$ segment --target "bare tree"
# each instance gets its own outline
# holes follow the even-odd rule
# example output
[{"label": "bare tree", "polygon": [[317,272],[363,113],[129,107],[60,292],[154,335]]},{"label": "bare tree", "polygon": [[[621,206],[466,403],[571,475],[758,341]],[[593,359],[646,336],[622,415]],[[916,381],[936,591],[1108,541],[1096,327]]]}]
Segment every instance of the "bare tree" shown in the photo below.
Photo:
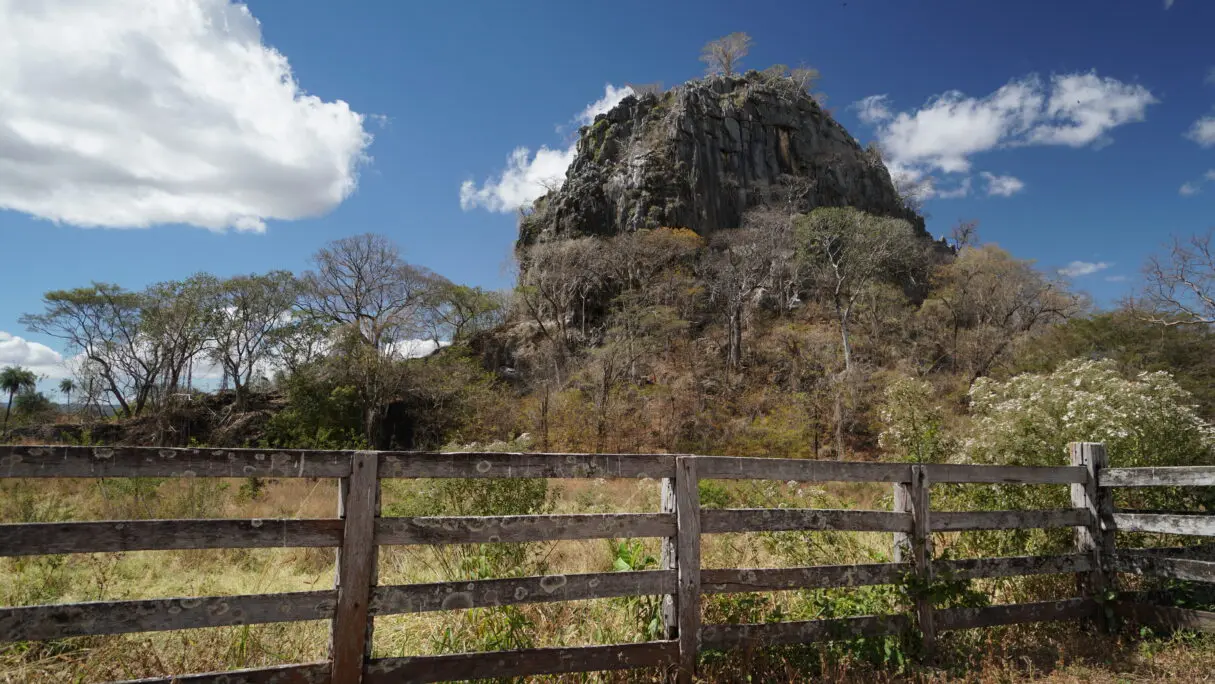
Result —
[{"label": "bare tree", "polygon": [[1145,268],[1147,283],[1143,298],[1151,306],[1152,312],[1144,316],[1151,321],[1168,326],[1183,325],[1211,325],[1215,323],[1215,229],[1203,236],[1195,235],[1184,241],[1174,238],[1170,253],[1165,259],[1152,255]]},{"label": "bare tree", "polygon": [[409,264],[401,258],[397,247],[385,236],[373,234],[363,234],[333,241],[313,255],[314,270],[306,272],[301,279],[303,308],[314,317],[328,323],[351,328],[366,345],[381,351],[419,331],[419,313],[437,277],[427,269]]},{"label": "bare tree", "polygon": [[736,32],[709,42],[702,49],[700,60],[708,65],[705,72],[709,75],[722,74],[729,76],[734,74],[742,58],[748,54],[752,41],[748,33]]},{"label": "bare tree", "polygon": [[821,208],[798,220],[799,255],[813,283],[826,294],[834,309],[840,326],[845,372],[852,371],[853,363],[849,327],[855,305],[870,284],[882,278],[896,275],[910,267],[908,261],[922,254],[910,224],[903,220],[873,216],[852,208]]},{"label": "bare tree", "polygon": [[302,308],[311,319],[327,327],[336,328],[334,338],[336,371],[356,392],[364,414],[366,439],[372,446],[379,443],[381,418],[394,389],[400,387],[397,361],[400,357],[403,342],[425,331],[425,308],[430,291],[440,279],[428,270],[405,262],[392,242],[382,235],[364,234],[336,240],[318,251],[313,258],[314,269],[301,278]]},{"label": "bare tree", "polygon": [[741,229],[721,232],[715,236],[714,244],[706,258],[705,267],[711,299],[720,306],[726,319],[728,336],[727,349],[727,365],[732,370],[740,370],[744,353],[743,342],[744,329],[752,298],[768,280],[772,261],[758,240],[759,235],[753,230]]},{"label": "bare tree", "polygon": [[1050,280],[1033,268],[1032,262],[1016,259],[994,244],[980,247],[964,247],[954,261],[938,268],[932,279],[932,293],[921,309],[921,319],[930,324],[935,320],[940,324],[929,334],[937,339],[939,353],[954,369],[967,371],[972,381],[987,374],[1026,335],[1073,315],[1081,309],[1081,299],[1068,292],[1063,283]]}]

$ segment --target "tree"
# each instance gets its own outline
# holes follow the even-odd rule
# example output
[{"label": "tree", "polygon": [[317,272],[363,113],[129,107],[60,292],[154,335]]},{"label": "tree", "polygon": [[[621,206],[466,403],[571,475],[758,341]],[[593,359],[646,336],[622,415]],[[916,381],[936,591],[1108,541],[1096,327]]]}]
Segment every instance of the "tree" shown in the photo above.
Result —
[{"label": "tree", "polygon": [[446,335],[451,343],[462,343],[475,334],[495,327],[505,320],[507,300],[503,293],[446,282],[437,285],[433,290],[430,321],[430,336],[437,346]]},{"label": "tree", "polygon": [[286,271],[275,271],[262,275],[237,276],[217,283],[209,307],[213,312],[212,332],[208,355],[233,381],[237,407],[243,407],[246,401],[247,388],[256,369],[271,357],[288,332],[288,326],[297,296],[297,282],[291,273]]},{"label": "tree", "polygon": [[3,432],[7,433],[9,418],[12,407],[14,396],[21,392],[34,391],[38,377],[31,371],[17,366],[9,366],[0,371],[0,390],[8,393]]},{"label": "tree", "polygon": [[65,378],[60,381],[58,388],[61,393],[65,396],[65,403],[70,411],[71,406],[71,397],[76,388],[75,382],[70,378]]},{"label": "tree", "polygon": [[953,262],[939,267],[933,276],[930,295],[921,308],[921,320],[934,329],[928,334],[936,339],[938,358],[948,363],[952,369],[967,372],[971,382],[988,374],[996,364],[1005,358],[1025,336],[1070,317],[1081,309],[1080,299],[1067,291],[1061,282],[1049,280],[1028,261],[1016,259],[994,244],[979,247],[964,247]]},{"label": "tree", "polygon": [[365,436],[371,445],[377,444],[380,421],[393,388],[400,386],[394,380],[402,344],[423,331],[425,307],[440,278],[428,270],[405,262],[392,242],[382,235],[364,234],[333,241],[318,251],[312,258],[314,269],[305,273],[301,280],[303,309],[310,318],[328,327],[336,327],[336,354],[329,357],[337,373],[357,392],[364,414]]},{"label": "tree", "polygon": [[88,360],[104,388],[118,404],[125,416],[138,415],[144,407],[162,366],[161,346],[149,343],[142,330],[143,297],[118,285],[94,282],[90,287],[47,292],[43,297],[44,314],[25,314],[18,320],[27,328],[65,341],[70,351],[77,352]]},{"label": "tree", "polygon": [[820,208],[797,220],[798,253],[813,284],[824,293],[833,306],[839,324],[846,372],[850,372],[853,365],[849,326],[856,302],[871,284],[882,279],[893,279],[910,271],[917,260],[922,260],[923,248],[918,242],[910,224],[904,220],[873,216],[852,208]]},{"label": "tree", "polygon": [[736,32],[709,42],[702,49],[700,60],[707,65],[706,71],[707,75],[723,74],[731,77],[735,72],[742,58],[748,54],[752,41],[748,33]]},{"label": "tree", "polygon": [[193,360],[201,354],[212,336],[215,318],[218,311],[214,304],[215,293],[219,286],[216,278],[210,274],[198,273],[184,280],[162,282],[150,286],[141,294],[139,323],[140,335],[159,361],[159,378],[162,391],[171,396],[181,388],[183,377]]},{"label": "tree", "polygon": [[1174,238],[1169,256],[1163,259],[1155,256],[1150,258],[1145,269],[1147,284],[1143,297],[1152,309],[1145,317],[1154,322],[1164,325],[1215,325],[1215,229],[1202,236],[1194,235],[1184,242]]},{"label": "tree", "polygon": [[750,301],[769,278],[771,259],[758,242],[759,234],[755,230],[741,229],[722,232],[715,236],[714,243],[706,259],[705,266],[710,296],[723,310],[727,325],[727,365],[732,370],[740,370],[743,356],[743,335]]}]

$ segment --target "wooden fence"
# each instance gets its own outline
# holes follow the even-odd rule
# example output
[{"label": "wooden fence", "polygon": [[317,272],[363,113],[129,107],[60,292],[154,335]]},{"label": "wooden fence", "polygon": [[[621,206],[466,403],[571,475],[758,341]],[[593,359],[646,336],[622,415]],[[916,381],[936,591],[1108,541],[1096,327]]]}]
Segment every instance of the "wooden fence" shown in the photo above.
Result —
[{"label": "wooden fence", "polygon": [[[127,447],[0,446],[0,478],[245,477],[340,478],[339,516],[329,520],[154,520],[0,524],[0,556],[184,549],[299,547],[337,548],[337,583],[334,590],[258,595],[134,600],[0,608],[0,644],[81,636],[326,619],[332,621],[330,659],[326,662],[140,680],[144,683],[352,683],[425,682],[656,667],[682,682],[691,681],[698,652],[903,633],[914,625],[930,650],[940,631],[1050,620],[1104,619],[1099,600],[1118,572],[1215,582],[1215,564],[1189,549],[1115,550],[1115,529],[1215,537],[1215,516],[1115,512],[1110,487],[1215,486],[1215,467],[1108,469],[1102,444],[1073,444],[1071,467],[1035,467],[837,462],[682,455],[370,452],[171,449]],[[652,642],[392,658],[371,658],[373,619],[383,615],[635,595],[664,595],[664,639]],[[936,609],[926,600],[917,601],[913,614],[760,624],[701,624],[700,597],[705,594],[893,584],[912,576],[927,581],[939,572],[960,579],[1075,572],[1083,579],[1081,595],[1068,600],[971,608]],[[661,513],[393,518],[380,516],[379,483],[384,478],[651,478],[662,481]],[[376,582],[378,546],[522,542],[603,538],[662,538],[662,569],[389,586]],[[801,530],[873,531],[894,533],[894,563],[781,568],[700,569],[700,541],[703,534]],[[892,483],[895,510],[700,509],[698,482],[703,479]],[[933,532],[1070,527],[1077,531],[1074,554],[933,561]],[[930,486],[937,483],[1070,484],[1072,508],[1058,510],[948,512],[930,511]],[[1215,613],[1119,601],[1114,612],[1143,621],[1197,629],[1215,629]]]}]

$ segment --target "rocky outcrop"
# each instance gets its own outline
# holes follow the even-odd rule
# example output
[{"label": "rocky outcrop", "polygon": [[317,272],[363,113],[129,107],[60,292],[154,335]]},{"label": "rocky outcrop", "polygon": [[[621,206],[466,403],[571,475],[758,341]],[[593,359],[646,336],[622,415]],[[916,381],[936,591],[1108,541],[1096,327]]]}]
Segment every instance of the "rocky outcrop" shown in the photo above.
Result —
[{"label": "rocky outcrop", "polygon": [[520,221],[520,245],[581,235],[608,235],[661,226],[690,228],[703,235],[739,226],[746,209],[794,193],[803,212],[820,206],[852,206],[874,214],[906,218],[922,232],[923,220],[900,200],[888,172],[877,156],[864,148],[811,97],[789,79],[751,72],[741,77],[712,77],[679,86],[665,93],[629,97],[580,131],[577,153],[561,188],[536,201],[534,210]]}]

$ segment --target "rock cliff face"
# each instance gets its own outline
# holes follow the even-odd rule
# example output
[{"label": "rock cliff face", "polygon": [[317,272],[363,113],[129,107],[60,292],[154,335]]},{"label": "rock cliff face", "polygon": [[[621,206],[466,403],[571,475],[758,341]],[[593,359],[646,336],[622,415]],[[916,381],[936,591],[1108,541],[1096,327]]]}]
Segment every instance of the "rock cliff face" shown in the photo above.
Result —
[{"label": "rock cliff face", "polygon": [[631,96],[581,130],[575,159],[568,170],[562,187],[537,200],[534,211],[520,221],[519,245],[583,235],[607,235],[662,226],[690,228],[703,235],[740,226],[744,210],[795,191],[802,211],[821,206],[851,206],[874,214],[906,218],[923,233],[923,220],[901,202],[886,168],[875,155],[861,148],[855,139],[792,81],[751,72],[742,77],[713,77],[679,86],[661,95]]}]

